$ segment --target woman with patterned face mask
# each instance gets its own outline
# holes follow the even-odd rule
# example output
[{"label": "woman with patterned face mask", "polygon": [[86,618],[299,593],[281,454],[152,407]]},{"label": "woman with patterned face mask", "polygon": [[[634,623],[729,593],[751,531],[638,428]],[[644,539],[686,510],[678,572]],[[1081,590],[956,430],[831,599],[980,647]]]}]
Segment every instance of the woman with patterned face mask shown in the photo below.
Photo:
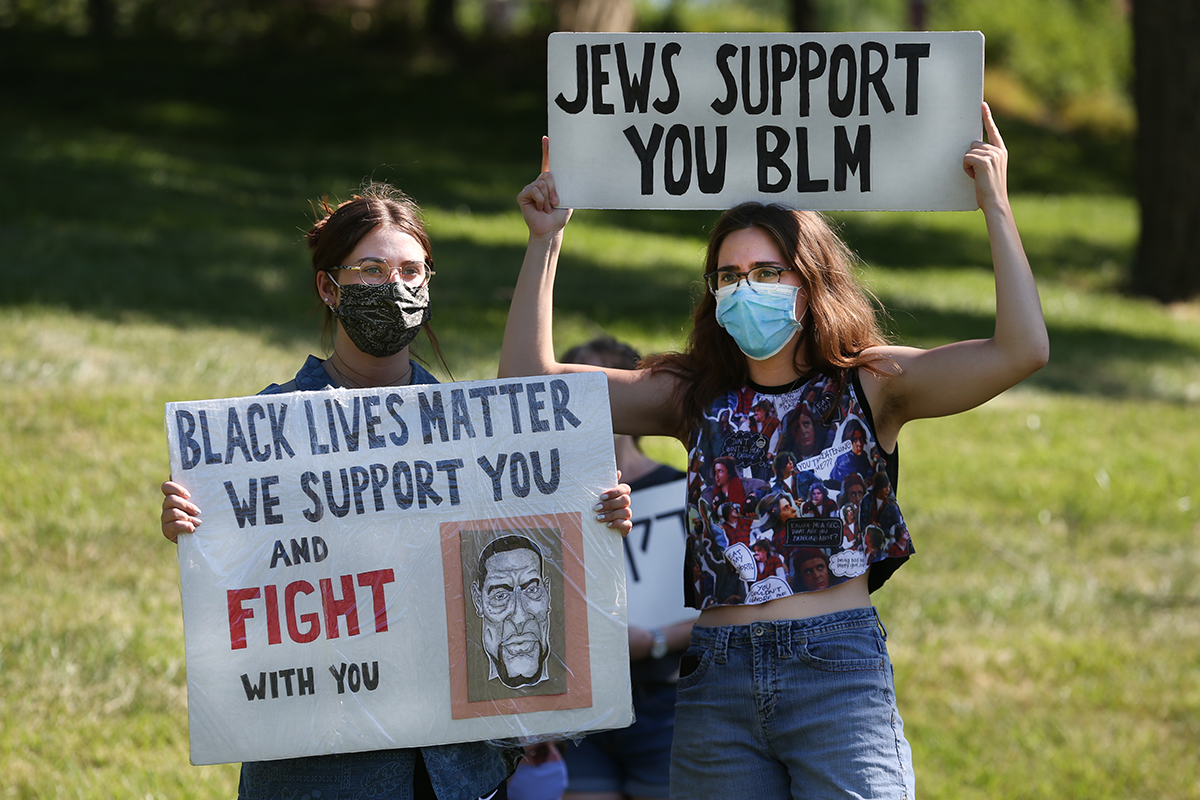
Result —
[{"label": "woman with patterned face mask", "polygon": [[[263,394],[437,383],[436,377],[410,357],[410,346],[423,328],[441,366],[449,373],[430,326],[430,282],[434,275],[430,243],[416,203],[387,184],[371,183],[351,199],[334,207],[322,201],[323,216],[305,235],[312,257],[314,288],[324,310],[324,340],[333,350],[325,360],[310,355],[292,380],[264,388]],[[315,797],[391,797],[403,800],[473,800],[480,797],[505,798],[505,783],[521,750],[502,749],[484,741],[458,744],[243,763],[238,798]],[[200,511],[179,483],[163,483],[162,534],[172,542],[200,526]],[[623,535],[629,532],[628,485],[602,494],[596,517]]]},{"label": "woman with patterned face mask", "polygon": [[[987,140],[973,142],[963,156],[962,168],[973,179],[991,243],[996,288],[996,322],[993,336],[924,350],[889,344],[878,327],[874,306],[852,276],[850,253],[821,214],[749,202],[725,212],[713,227],[704,268],[705,287],[685,350],[646,359],[638,370],[606,369],[615,433],[676,436],[693,455],[689,480],[703,498],[729,471],[745,477],[764,465],[766,450],[734,434],[718,442],[705,422],[735,401],[746,407],[769,399],[781,420],[807,404],[828,436],[813,437],[821,452],[796,454],[795,471],[806,478],[801,494],[818,481],[832,506],[850,482],[869,483],[877,472],[897,488],[897,440],[901,427],[912,420],[954,414],[976,407],[1043,367],[1050,351],[1036,286],[1015,225],[1006,187],[1007,152],[986,105],[981,111]],[[788,572],[786,585],[760,591],[761,583],[717,591],[715,582],[686,581],[688,603],[701,611],[680,666],[671,772],[671,797],[677,800],[732,796],[829,798],[851,796],[898,798],[914,796],[911,754],[897,710],[885,638],[870,596],[914,551],[894,491],[881,500],[871,543],[845,538],[841,519],[790,518],[777,534],[777,554]],[[570,209],[558,208],[554,181],[543,164],[543,174],[518,197],[531,236],[506,329],[500,369],[504,377],[579,371],[592,368],[555,362],[552,335],[552,283]],[[862,446],[862,474],[831,475],[839,456]],[[801,564],[829,564],[822,581],[795,574]],[[688,559],[700,558],[702,531],[689,530]],[[699,573],[690,562],[683,575]]]},{"label": "woman with patterned face mask", "polygon": [[431,383],[437,381],[409,355],[410,346],[423,328],[434,352],[445,368],[430,322],[430,283],[434,276],[430,243],[415,202],[387,184],[369,184],[362,193],[333,208],[323,202],[324,216],[307,232],[306,239],[312,255],[315,290],[324,307],[324,337],[327,343],[332,335],[333,352],[322,362],[311,356],[295,378],[295,385],[271,386],[267,392],[336,387],[350,388]]}]

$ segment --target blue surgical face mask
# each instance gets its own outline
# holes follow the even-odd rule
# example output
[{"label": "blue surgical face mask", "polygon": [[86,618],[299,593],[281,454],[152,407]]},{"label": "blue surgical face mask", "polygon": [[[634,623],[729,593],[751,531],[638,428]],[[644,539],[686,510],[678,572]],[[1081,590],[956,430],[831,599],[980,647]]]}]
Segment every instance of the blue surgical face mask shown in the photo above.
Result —
[{"label": "blue surgical face mask", "polygon": [[566,762],[559,756],[556,760],[548,760],[536,765],[528,761],[522,761],[515,773],[509,779],[507,788],[510,799],[519,797],[525,800],[555,800],[561,797],[567,788],[568,778]]},{"label": "blue surgical face mask", "polygon": [[746,356],[757,361],[766,360],[781,351],[802,326],[795,312],[800,287],[779,283],[774,284],[739,282],[736,286],[723,288],[716,292],[716,318],[719,325],[726,329]]}]

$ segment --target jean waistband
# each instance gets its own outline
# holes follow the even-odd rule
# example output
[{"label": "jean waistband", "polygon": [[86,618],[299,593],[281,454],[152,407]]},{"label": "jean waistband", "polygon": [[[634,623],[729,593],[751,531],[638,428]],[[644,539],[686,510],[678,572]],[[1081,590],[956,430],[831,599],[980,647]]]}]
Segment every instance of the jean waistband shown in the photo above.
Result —
[{"label": "jean waistband", "polygon": [[798,619],[754,622],[742,625],[707,627],[695,626],[692,631],[691,640],[693,644],[705,646],[715,645],[718,652],[718,660],[723,662],[724,650],[729,645],[746,645],[756,641],[763,644],[773,643],[788,651],[792,643],[813,635],[857,628],[877,627],[885,641],[888,634],[875,607],[869,606]]}]

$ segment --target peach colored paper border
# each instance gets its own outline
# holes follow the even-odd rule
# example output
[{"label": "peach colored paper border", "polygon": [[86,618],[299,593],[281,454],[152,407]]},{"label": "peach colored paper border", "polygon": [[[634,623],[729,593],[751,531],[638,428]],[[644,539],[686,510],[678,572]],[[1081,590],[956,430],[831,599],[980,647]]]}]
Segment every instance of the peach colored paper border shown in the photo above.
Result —
[{"label": "peach colored paper border", "polygon": [[[440,531],[446,589],[447,629],[450,667],[452,718],[457,719],[590,707],[592,703],[590,644],[587,615],[586,576],[583,560],[581,516],[578,512],[534,516],[443,522]],[[562,554],[565,643],[563,657],[567,672],[568,690],[563,694],[470,702],[468,698],[465,610],[465,595],[469,588],[462,585],[462,569],[459,533],[463,530],[488,530],[506,532],[521,529],[559,529],[562,537]]]}]

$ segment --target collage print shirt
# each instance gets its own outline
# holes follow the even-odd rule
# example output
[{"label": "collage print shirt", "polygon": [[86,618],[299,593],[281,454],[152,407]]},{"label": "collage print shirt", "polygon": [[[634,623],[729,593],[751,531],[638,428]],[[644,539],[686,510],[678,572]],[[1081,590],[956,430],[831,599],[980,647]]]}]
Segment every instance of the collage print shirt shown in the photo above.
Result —
[{"label": "collage print shirt", "polygon": [[850,371],[844,383],[817,373],[784,387],[747,386],[718,398],[689,442],[687,563],[685,569],[685,596],[688,606],[701,609],[717,605],[756,604],[801,592],[823,590],[870,571],[869,584],[873,592],[915,551],[895,496],[897,453],[885,454],[878,445],[871,414],[856,371]]}]

